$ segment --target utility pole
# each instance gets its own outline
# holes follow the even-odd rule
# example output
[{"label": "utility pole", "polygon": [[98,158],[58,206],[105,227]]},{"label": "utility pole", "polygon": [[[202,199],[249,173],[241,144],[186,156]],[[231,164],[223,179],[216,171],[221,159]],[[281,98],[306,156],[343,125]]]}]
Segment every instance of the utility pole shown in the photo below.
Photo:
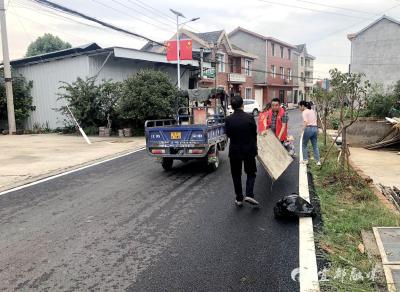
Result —
[{"label": "utility pole", "polygon": [[6,88],[7,104],[8,123],[9,129],[9,134],[15,134],[16,132],[15,116],[14,109],[13,93],[12,86],[12,80],[10,62],[9,58],[8,41],[6,24],[6,20],[4,0],[0,0],[0,20],[1,32],[3,55],[4,76]]}]

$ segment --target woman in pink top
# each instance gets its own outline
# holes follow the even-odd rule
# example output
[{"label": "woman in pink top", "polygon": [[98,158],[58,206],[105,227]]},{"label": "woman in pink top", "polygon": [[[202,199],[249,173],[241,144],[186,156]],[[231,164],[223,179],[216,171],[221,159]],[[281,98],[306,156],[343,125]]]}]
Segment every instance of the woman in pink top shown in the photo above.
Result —
[{"label": "woman in pink top", "polygon": [[317,165],[320,166],[321,165],[319,152],[317,140],[318,136],[317,116],[315,111],[311,109],[311,104],[305,101],[301,101],[299,104],[303,119],[304,125],[304,130],[302,142],[303,161],[302,162],[306,164],[308,163],[308,151],[307,146],[309,141],[311,141],[313,148],[314,157],[317,162]]}]

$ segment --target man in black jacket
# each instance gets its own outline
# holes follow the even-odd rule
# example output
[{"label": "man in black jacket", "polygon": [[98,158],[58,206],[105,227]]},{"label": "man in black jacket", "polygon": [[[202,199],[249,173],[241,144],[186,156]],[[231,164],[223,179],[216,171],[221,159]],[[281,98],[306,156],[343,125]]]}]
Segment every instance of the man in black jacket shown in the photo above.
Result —
[{"label": "man in black jacket", "polygon": [[[235,96],[231,98],[231,105],[234,112],[231,116],[227,117],[225,123],[227,136],[230,138],[230,142],[229,155],[232,175],[236,197],[235,202],[237,206],[242,206],[243,200],[248,203],[255,205],[259,204],[254,198],[254,193],[253,193],[257,170],[255,158],[257,154],[257,127],[253,116],[244,112],[243,109],[243,99],[239,96]],[[243,196],[242,185],[241,181],[242,169],[243,163],[245,172],[247,174],[246,191],[246,197]]]}]

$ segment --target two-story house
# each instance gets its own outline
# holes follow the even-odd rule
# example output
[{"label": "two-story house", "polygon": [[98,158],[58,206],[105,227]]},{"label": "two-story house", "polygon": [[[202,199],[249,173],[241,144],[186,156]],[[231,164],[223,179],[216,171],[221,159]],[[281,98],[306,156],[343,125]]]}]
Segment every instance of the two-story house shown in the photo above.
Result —
[{"label": "two-story house", "polygon": [[[202,66],[197,74],[197,87],[208,88],[222,88],[231,94],[239,94],[245,98],[254,99],[253,62],[257,59],[257,55],[248,52],[232,44],[228,36],[224,30],[200,33],[196,33],[185,29],[180,29],[180,39],[192,39],[193,57],[201,61]],[[141,49],[148,51],[155,51],[160,53],[165,52],[165,47],[155,46],[148,43]],[[175,39],[176,35],[170,38]]]},{"label": "two-story house", "polygon": [[254,70],[254,77],[255,97],[262,105],[274,98],[278,98],[283,102],[287,102],[288,98],[292,96],[293,90],[295,86],[293,83],[293,52],[297,47],[272,37],[267,37],[240,27],[229,33],[229,37],[232,43],[251,53],[256,54],[258,57],[254,62],[253,66]]},{"label": "two-story house", "polygon": [[293,53],[294,65],[294,83],[295,87],[292,99],[290,102],[297,103],[301,100],[309,100],[310,96],[312,92],[313,84],[313,65],[315,57],[311,55],[307,52],[306,44],[301,44],[296,46],[296,48]]}]

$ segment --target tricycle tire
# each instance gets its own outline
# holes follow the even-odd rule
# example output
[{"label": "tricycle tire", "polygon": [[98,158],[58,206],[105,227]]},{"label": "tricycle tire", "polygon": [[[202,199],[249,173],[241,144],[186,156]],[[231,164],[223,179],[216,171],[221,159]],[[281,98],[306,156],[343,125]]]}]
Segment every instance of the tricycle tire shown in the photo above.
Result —
[{"label": "tricycle tire", "polygon": [[163,169],[164,167],[164,170],[168,171],[172,169],[173,163],[173,159],[169,158],[163,158],[162,160],[162,164],[161,162]]}]

